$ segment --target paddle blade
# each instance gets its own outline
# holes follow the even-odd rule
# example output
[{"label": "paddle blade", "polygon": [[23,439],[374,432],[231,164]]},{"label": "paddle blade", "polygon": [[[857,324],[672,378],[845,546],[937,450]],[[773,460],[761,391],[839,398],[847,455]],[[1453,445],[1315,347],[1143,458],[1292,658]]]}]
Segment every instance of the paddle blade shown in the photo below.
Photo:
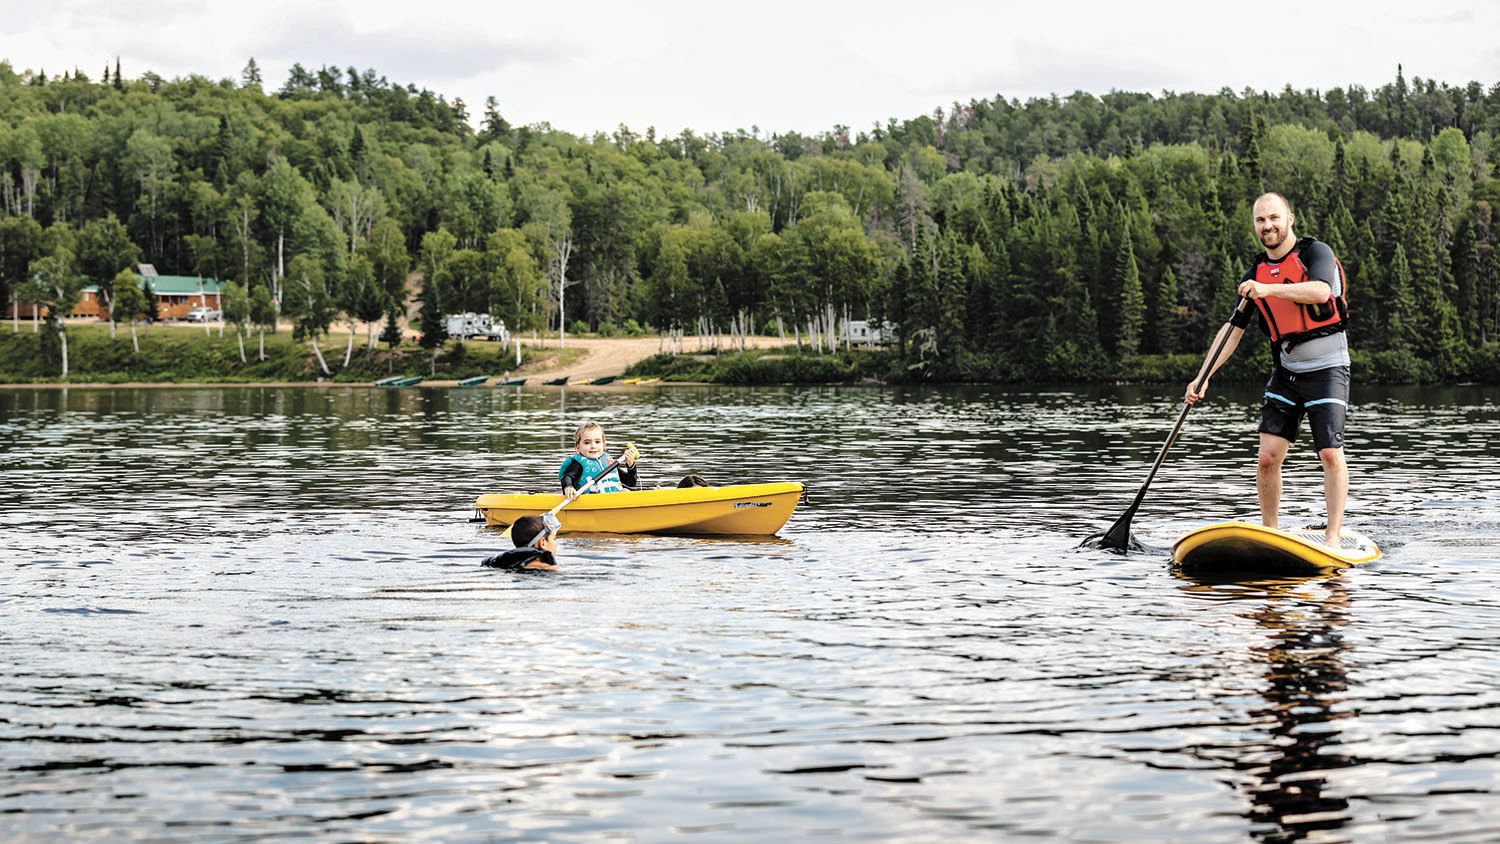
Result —
[{"label": "paddle blade", "polygon": [[1113,551],[1121,554],[1133,550],[1137,551],[1144,550],[1144,546],[1139,543],[1130,531],[1130,521],[1135,512],[1132,507],[1104,533],[1092,535],[1084,540],[1079,547],[1085,547]]}]

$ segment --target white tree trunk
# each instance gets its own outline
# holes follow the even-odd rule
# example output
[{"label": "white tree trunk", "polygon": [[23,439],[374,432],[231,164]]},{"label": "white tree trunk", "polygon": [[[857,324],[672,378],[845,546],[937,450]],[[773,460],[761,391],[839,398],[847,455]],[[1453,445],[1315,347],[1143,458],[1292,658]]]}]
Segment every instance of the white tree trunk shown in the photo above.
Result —
[{"label": "white tree trunk", "polygon": [[139,345],[134,320],[130,318],[129,322],[134,353],[139,354]]},{"label": "white tree trunk", "polygon": [[242,365],[243,364],[247,363],[246,355],[243,341],[244,337],[243,332],[237,330],[236,335],[238,343],[239,354]]},{"label": "white tree trunk", "polygon": [[[281,279],[285,277],[284,260],[284,247],[285,237],[284,233],[278,235],[277,250],[277,271],[273,276],[271,290],[274,313],[279,319],[282,298],[281,293]],[[273,334],[276,329],[273,325]]]},{"label": "white tree trunk", "polygon": [[67,378],[69,369],[68,348],[66,331],[64,330],[59,332],[59,336],[61,343],[61,378]]},{"label": "white tree trunk", "polygon": [[565,315],[564,298],[565,290],[569,283],[567,279],[567,267],[571,253],[571,238],[558,238],[554,243],[557,284],[559,329],[559,349],[564,348],[565,342]]},{"label": "white tree trunk", "polygon": [[325,375],[332,375],[322,355],[318,345],[316,335],[310,337],[310,344],[321,369]]},{"label": "white tree trunk", "polygon": [[348,344],[346,350],[346,354],[343,363],[343,368],[348,368],[351,360],[355,337],[355,327],[352,319],[349,324],[349,329]]}]

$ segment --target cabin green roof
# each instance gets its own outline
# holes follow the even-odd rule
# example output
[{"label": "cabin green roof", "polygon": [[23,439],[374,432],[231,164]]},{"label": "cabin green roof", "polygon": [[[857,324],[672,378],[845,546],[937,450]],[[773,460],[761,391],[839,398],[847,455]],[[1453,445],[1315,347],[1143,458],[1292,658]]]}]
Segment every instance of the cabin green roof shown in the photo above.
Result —
[{"label": "cabin green roof", "polygon": [[[182,295],[215,294],[219,293],[219,283],[214,279],[195,276],[165,275],[140,277],[143,282],[148,281],[155,295]],[[98,285],[93,285],[83,289],[89,292],[98,292]]]},{"label": "cabin green roof", "polygon": [[201,292],[207,294],[215,294],[219,292],[219,283],[213,279],[194,276],[159,275],[142,279],[149,282],[154,293],[159,295],[170,294],[178,295],[185,294],[197,294]]}]

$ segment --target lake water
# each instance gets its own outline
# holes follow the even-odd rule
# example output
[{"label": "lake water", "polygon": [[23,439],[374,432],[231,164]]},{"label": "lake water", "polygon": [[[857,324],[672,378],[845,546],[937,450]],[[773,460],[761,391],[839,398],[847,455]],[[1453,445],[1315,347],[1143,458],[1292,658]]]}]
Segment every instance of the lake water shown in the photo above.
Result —
[{"label": "lake water", "polygon": [[[1357,388],[1347,439],[1353,484],[1347,524],[1381,543],[1385,558],[1332,578],[1207,584],[1173,574],[1164,548],[1190,525],[1254,514],[1255,389],[1218,392],[1197,407],[1132,524],[1153,551],[1120,555],[1074,548],[1126,509],[1178,414],[1180,389],[274,388],[0,389],[0,832],[6,840],[646,841],[1007,840],[1046,837],[1074,841],[1480,841],[1500,837],[1500,390]],[[549,490],[579,420],[600,419],[616,452],[630,439],[642,450],[642,479],[670,483],[693,471],[716,483],[805,480],[809,497],[777,538],[562,537],[562,571],[525,575],[478,565],[504,546],[498,531],[469,521],[476,494]],[[1292,524],[1321,519],[1320,469],[1305,442],[1289,458],[1283,519]]]}]

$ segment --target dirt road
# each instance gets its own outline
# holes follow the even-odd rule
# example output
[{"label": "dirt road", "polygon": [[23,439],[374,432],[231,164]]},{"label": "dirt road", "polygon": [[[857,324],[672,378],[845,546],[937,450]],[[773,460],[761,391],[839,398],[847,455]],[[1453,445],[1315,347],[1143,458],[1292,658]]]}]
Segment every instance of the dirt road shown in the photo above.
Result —
[{"label": "dirt road", "polygon": [[[629,365],[657,354],[660,347],[660,338],[654,336],[629,338],[565,338],[566,349],[583,348],[586,354],[571,363],[563,365],[545,359],[528,365],[513,375],[524,375],[530,379],[553,379],[566,376],[573,382],[613,375],[620,376]],[[750,345],[759,348],[779,346],[782,341],[777,337],[750,337]],[[700,347],[696,336],[683,339],[681,350],[684,354],[698,353]],[[542,342],[537,351],[557,350],[556,339]],[[529,345],[523,340],[523,347]]]}]

